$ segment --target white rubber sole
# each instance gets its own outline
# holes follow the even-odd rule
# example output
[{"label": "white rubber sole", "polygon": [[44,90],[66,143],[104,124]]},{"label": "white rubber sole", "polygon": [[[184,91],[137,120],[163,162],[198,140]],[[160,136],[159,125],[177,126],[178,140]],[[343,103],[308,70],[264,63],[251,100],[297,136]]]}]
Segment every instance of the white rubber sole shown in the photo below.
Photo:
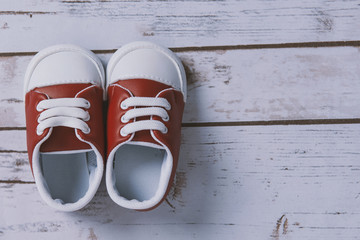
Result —
[{"label": "white rubber sole", "polygon": [[123,57],[127,54],[138,49],[154,49],[158,50],[162,52],[170,58],[177,67],[179,76],[180,76],[181,85],[181,89],[180,89],[183,94],[184,98],[185,103],[186,102],[187,92],[187,86],[185,70],[181,61],[173,52],[166,48],[151,42],[143,41],[135,41],[137,42],[132,42],[123,46],[116,51],[110,59],[107,65],[107,69],[106,71],[107,77],[106,90],[109,85],[109,81],[108,81],[116,65],[120,60]]},{"label": "white rubber sole", "polygon": [[28,91],[29,82],[33,73],[34,70],[39,63],[45,58],[53,54],[66,51],[78,52],[84,55],[90,59],[95,65],[96,66],[101,79],[101,87],[103,88],[104,92],[104,96],[106,96],[105,85],[105,73],[103,65],[99,58],[92,52],[91,51],[81,47],[75,45],[67,44],[62,44],[60,45],[56,45],[48,47],[40,51],[33,57],[28,66],[25,74],[24,81],[24,97]]}]

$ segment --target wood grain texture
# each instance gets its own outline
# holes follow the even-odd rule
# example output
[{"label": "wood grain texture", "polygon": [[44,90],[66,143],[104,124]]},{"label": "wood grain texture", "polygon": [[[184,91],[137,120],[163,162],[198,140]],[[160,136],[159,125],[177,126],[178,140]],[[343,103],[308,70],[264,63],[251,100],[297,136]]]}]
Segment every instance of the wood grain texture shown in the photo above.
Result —
[{"label": "wood grain texture", "polygon": [[56,43],[71,42],[92,49],[115,49],[128,42],[140,39],[152,40],[171,47],[208,46],[248,44],[332,41],[343,41],[358,40],[360,32],[359,0],[345,1],[312,0],[294,1],[279,0],[275,1],[252,0],[240,1],[231,0],[225,1],[213,1],[193,0],[187,1],[161,0],[147,1],[129,0],[99,1],[92,0],[88,1],[70,1],[2,0],[0,4],[0,52],[33,52]]},{"label": "wood grain texture", "polygon": [[[360,161],[359,156],[360,124],[348,125],[272,126],[210,127],[183,128],[182,146],[179,165],[174,185],[168,197],[168,203],[164,202],[158,209],[145,213],[126,210],[119,207],[110,200],[103,184],[92,202],[83,210],[73,213],[56,212],[48,207],[42,202],[34,184],[21,184],[8,181],[10,176],[14,179],[28,181],[31,174],[28,166],[21,163],[17,172],[6,163],[6,155],[0,154],[0,234],[5,239],[19,239],[19,237],[47,239],[56,239],[67,237],[74,239],[140,239],[144,238],[155,239],[234,239],[234,236],[243,239],[336,239],[356,239],[360,233],[359,203]],[[20,139],[18,143],[19,150],[24,149],[23,131],[11,131]],[[2,133],[1,140],[7,135]],[[17,153],[10,153],[15,158]]]},{"label": "wood grain texture", "polygon": [[[342,123],[359,123],[360,119],[360,40],[360,0],[341,1],[233,0],[218,1],[190,0],[185,1],[167,0],[66,0],[60,1],[16,0],[0,0],[0,239],[10,240],[27,239],[86,239],[96,240],[119,239],[207,239],[211,240],[256,239],[359,239],[360,233],[360,124],[295,125],[301,123]],[[24,73],[33,53],[49,45],[60,43],[73,43],[97,51],[105,66],[114,49],[128,42],[141,39],[154,41],[175,49],[186,67],[188,78],[188,102],[185,109],[180,160],[174,184],[165,202],[153,211],[144,213],[123,209],[110,200],[103,182],[95,197],[87,207],[74,213],[65,213],[52,210],[41,200],[35,185],[27,159],[22,85]],[[260,126],[269,121],[276,123],[283,121],[293,125]],[[321,46],[321,48],[305,48],[309,46]]]},{"label": "wood grain texture", "polygon": [[[312,119],[323,119],[360,118],[360,80],[360,52],[358,47],[336,47],[332,48],[304,48],[218,51],[182,52],[178,53],[185,65],[188,76],[188,99],[183,120],[185,123],[208,122],[255,121]],[[0,87],[0,127],[25,127],[25,122],[23,96],[23,77],[31,56],[15,56],[11,57],[0,57]],[[101,54],[100,56],[105,64],[112,54]]]}]

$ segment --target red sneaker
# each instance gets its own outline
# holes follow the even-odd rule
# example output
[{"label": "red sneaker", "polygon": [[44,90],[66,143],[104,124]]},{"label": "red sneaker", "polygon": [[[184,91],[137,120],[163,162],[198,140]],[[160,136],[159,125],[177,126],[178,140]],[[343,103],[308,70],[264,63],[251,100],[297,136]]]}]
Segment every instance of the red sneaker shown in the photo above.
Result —
[{"label": "red sneaker", "polygon": [[109,195],[120,206],[131,209],[142,210],[150,210],[158,206],[165,198],[169,190],[174,177],[178,161],[181,133],[181,123],[186,95],[186,77],[182,63],[170,50],[148,42],[135,42],[124,46],[115,53],[110,60],[107,69],[108,114],[107,125],[107,145],[108,154],[106,170],[106,184]]},{"label": "red sneaker", "polygon": [[25,96],[27,144],[30,163],[38,190],[41,196],[47,204],[59,210],[68,211],[75,211],[85,206],[94,196],[101,181],[104,167],[104,137],[102,108],[103,100],[104,72],[101,62],[92,52],[72,45],[57,45],[43,50],[36,54],[28,66],[25,78]]}]

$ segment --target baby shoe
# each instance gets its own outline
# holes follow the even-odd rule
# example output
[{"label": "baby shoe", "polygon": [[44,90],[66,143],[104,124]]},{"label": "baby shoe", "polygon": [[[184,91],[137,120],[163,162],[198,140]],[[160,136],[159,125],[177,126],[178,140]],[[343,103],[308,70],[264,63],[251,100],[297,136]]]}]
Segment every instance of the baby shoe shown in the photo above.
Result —
[{"label": "baby shoe", "polygon": [[169,190],[174,177],[178,161],[180,145],[182,116],[186,97],[186,77],[182,62],[169,50],[149,42],[133,42],[122,47],[112,56],[107,67],[107,88],[108,104],[107,127],[107,149],[106,184],[108,193],[114,202],[123,207],[138,210],[150,210],[158,206],[165,198]]},{"label": "baby shoe", "polygon": [[30,164],[37,188],[41,196],[48,205],[62,211],[75,211],[85,206],[94,196],[101,181],[104,167],[104,131],[102,106],[103,102],[105,78],[104,70],[101,62],[92,52],[73,45],[58,45],[44,49],[34,56],[27,69],[24,83],[27,139],[27,145]]}]

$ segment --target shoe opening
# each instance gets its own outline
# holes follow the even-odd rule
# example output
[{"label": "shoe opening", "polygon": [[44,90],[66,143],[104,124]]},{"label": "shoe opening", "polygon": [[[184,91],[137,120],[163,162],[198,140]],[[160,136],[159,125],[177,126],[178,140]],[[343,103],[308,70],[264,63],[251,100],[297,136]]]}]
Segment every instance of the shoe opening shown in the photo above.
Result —
[{"label": "shoe opening", "polygon": [[45,185],[50,195],[56,202],[64,204],[71,203],[75,203],[85,196],[93,179],[97,165],[96,155],[94,151],[90,150],[80,151],[61,152],[53,153],[40,153],[40,163]]},{"label": "shoe opening", "polygon": [[167,156],[166,150],[147,146],[130,144],[125,144],[118,148],[115,154],[113,164],[113,169],[114,187],[120,196],[128,200],[136,200],[140,202],[152,199],[155,195],[158,189],[164,163],[166,162]]}]

